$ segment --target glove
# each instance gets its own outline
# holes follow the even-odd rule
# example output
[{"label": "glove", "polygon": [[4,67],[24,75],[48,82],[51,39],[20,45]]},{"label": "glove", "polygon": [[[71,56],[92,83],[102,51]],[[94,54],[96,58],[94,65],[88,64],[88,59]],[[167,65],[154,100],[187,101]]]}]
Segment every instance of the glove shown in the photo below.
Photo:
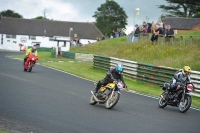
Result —
[{"label": "glove", "polygon": [[128,88],[128,86],[126,85],[124,85],[124,88]]}]

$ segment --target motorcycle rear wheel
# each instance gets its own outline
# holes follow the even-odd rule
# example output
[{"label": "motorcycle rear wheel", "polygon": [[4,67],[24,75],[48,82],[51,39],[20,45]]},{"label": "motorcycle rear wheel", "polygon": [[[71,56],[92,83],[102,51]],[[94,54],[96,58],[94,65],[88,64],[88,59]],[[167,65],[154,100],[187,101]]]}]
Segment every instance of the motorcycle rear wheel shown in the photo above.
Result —
[{"label": "motorcycle rear wheel", "polygon": [[[167,101],[165,100],[160,96],[159,98],[158,105],[160,108],[163,108],[167,106]],[[166,95],[164,93],[166,92],[163,92],[162,95],[162,96]]]},{"label": "motorcycle rear wheel", "polygon": [[190,107],[192,102],[192,100],[191,96],[187,96],[187,98],[186,96],[183,103],[181,99],[179,106],[179,110],[181,113],[185,113]]},{"label": "motorcycle rear wheel", "polygon": [[94,105],[98,102],[95,101],[93,94],[90,99],[90,105]]},{"label": "motorcycle rear wheel", "polygon": [[112,109],[117,103],[120,97],[120,94],[119,93],[115,91],[112,97],[111,98],[111,93],[107,101],[106,102],[106,108],[108,109]]}]

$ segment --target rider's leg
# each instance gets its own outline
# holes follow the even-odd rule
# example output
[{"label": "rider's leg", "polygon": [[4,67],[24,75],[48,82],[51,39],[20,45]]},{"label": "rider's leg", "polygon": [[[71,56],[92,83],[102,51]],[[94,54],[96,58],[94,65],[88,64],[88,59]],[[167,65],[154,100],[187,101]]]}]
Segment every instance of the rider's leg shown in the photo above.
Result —
[{"label": "rider's leg", "polygon": [[94,89],[94,93],[98,92],[98,91],[102,85],[104,85],[108,84],[108,80],[104,79],[102,80],[100,80],[96,85]]},{"label": "rider's leg", "polygon": [[26,61],[28,57],[28,56],[25,56],[24,61],[24,66]]}]

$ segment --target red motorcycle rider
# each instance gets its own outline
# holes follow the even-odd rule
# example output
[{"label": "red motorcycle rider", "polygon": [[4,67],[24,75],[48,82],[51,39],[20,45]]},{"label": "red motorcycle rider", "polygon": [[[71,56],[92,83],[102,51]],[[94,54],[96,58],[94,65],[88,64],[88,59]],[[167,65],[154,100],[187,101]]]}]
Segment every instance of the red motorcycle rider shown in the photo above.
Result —
[{"label": "red motorcycle rider", "polygon": [[37,47],[36,46],[32,46],[32,48],[29,48],[26,53],[26,55],[24,59],[24,66],[25,64],[25,63],[30,53],[31,55],[31,53],[35,54],[36,57],[37,55]]}]

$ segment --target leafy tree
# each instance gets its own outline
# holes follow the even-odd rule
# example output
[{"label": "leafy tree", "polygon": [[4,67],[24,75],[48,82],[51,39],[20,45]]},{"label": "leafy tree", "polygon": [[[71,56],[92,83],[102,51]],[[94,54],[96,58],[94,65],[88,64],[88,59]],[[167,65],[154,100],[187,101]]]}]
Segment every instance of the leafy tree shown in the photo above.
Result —
[{"label": "leafy tree", "polygon": [[38,16],[38,17],[32,19],[46,20],[50,20],[47,18],[42,16]]},{"label": "leafy tree", "polygon": [[194,18],[200,18],[200,12],[196,13],[193,17]]},{"label": "leafy tree", "polygon": [[163,9],[164,12],[169,13],[165,15],[167,16],[182,17],[193,17],[196,13],[200,11],[200,2],[196,2],[196,0],[165,0],[165,1],[170,4],[168,5],[159,5],[158,7],[162,9]]},{"label": "leafy tree", "polygon": [[7,10],[0,12],[0,15],[6,17],[10,17],[19,18],[23,18],[23,16],[13,11],[8,9],[9,10]]},{"label": "leafy tree", "polygon": [[106,3],[102,4],[101,5],[94,14],[93,16],[96,20],[96,25],[105,36],[109,36],[112,31],[112,30],[121,29],[125,28],[125,27],[127,24],[127,18],[128,18],[125,12],[122,7],[121,7],[114,1],[106,0]]}]

